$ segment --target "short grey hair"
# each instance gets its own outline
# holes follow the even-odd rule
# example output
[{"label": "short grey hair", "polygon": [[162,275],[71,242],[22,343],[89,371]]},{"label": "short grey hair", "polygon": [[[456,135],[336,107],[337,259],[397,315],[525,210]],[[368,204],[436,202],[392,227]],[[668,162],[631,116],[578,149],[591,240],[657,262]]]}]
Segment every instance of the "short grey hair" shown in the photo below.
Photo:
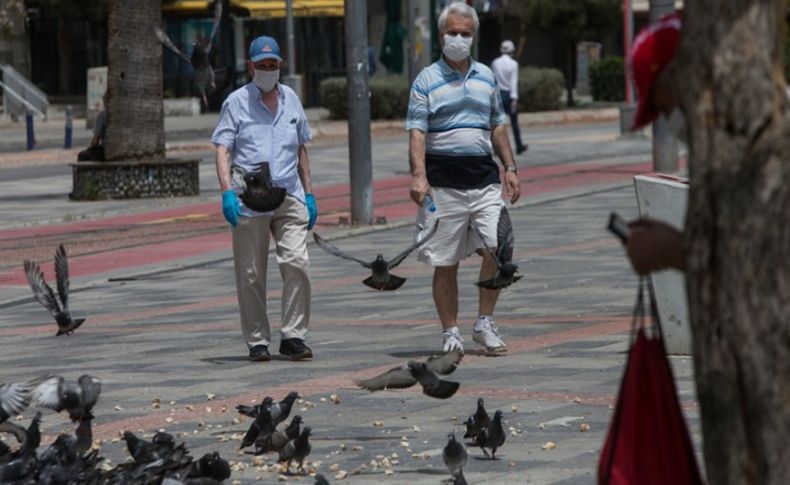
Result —
[{"label": "short grey hair", "polygon": [[444,33],[448,14],[452,13],[462,17],[471,18],[474,23],[474,32],[477,33],[479,28],[479,19],[476,10],[462,1],[451,3],[443,9],[438,18],[437,25],[439,31]]}]

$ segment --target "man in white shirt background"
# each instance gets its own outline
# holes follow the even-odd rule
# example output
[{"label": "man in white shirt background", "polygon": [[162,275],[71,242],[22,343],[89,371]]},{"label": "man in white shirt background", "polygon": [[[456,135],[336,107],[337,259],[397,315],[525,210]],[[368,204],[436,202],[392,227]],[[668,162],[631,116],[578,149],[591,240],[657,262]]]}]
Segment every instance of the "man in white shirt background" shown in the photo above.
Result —
[{"label": "man in white shirt background", "polygon": [[495,59],[491,64],[491,68],[495,76],[500,89],[500,94],[505,112],[509,114],[512,128],[516,145],[516,154],[520,154],[526,151],[528,147],[522,141],[518,120],[517,112],[518,96],[518,78],[519,66],[517,61],[512,57],[515,50],[514,43],[510,40],[506,40],[502,42],[500,49],[501,56]]}]

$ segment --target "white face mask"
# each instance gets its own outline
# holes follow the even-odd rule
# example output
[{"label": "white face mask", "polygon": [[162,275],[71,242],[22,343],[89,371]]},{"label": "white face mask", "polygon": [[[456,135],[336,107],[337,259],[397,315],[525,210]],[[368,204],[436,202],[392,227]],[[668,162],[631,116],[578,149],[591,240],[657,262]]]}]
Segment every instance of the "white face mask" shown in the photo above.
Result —
[{"label": "white face mask", "polygon": [[470,49],[473,41],[473,37],[463,37],[461,34],[453,36],[444,33],[444,40],[443,53],[448,59],[454,62],[460,62],[470,56]]},{"label": "white face mask", "polygon": [[261,70],[255,69],[255,73],[253,81],[258,88],[265,93],[271,91],[279,80],[280,74],[279,69],[272,71]]}]

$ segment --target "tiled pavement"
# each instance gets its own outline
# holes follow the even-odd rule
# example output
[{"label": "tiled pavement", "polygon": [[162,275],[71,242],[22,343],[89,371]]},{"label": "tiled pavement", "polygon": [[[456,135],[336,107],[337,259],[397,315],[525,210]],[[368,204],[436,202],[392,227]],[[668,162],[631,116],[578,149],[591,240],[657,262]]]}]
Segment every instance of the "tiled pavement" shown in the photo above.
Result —
[{"label": "tiled pavement", "polygon": [[[96,411],[95,437],[102,440],[102,453],[118,463],[128,456],[117,434],[122,429],[152,433],[156,428],[179,433],[195,456],[216,449],[226,458],[249,465],[231,477],[244,483],[278,483],[278,474],[252,465],[254,457],[236,452],[249,420],[236,423],[235,404],[257,402],[266,394],[279,398],[294,388],[307,400],[297,411],[314,431],[312,465],[331,478],[343,469],[350,475],[340,483],[437,484],[447,477],[440,456],[448,430],[463,434],[462,421],[473,411],[476,399],[484,396],[490,410],[503,409],[507,426],[512,429],[498,461],[481,460],[482,452],[472,448],[465,472],[470,483],[594,484],[596,467],[624,360],[635,283],[619,246],[602,228],[612,208],[631,218],[636,212],[632,187],[622,186],[590,193],[566,191],[566,197],[534,198],[511,212],[516,230],[516,257],[526,278],[502,294],[496,315],[510,349],[506,357],[484,357],[473,351],[470,328],[475,315],[477,262],[471,259],[461,266],[459,281],[462,333],[467,340],[467,357],[452,377],[463,383],[457,395],[446,401],[433,400],[413,391],[369,394],[354,388],[353,382],[411,358],[427,356],[439,346],[439,333],[430,293],[430,269],[409,258],[395,273],[409,279],[400,291],[379,294],[359,284],[365,273],[352,263],[333,258],[314,247],[310,249],[314,295],[310,342],[317,356],[313,361],[297,363],[276,359],[269,363],[249,364],[241,339],[229,251],[215,251],[195,265],[138,275],[136,279],[87,286],[73,293],[71,307],[89,320],[74,336],[55,338],[43,308],[32,302],[17,302],[0,309],[0,382],[51,372],[74,378],[87,372],[103,379],[103,392]],[[411,242],[412,228],[404,226],[336,240],[335,244],[355,254],[391,253]],[[681,397],[698,446],[700,438],[689,358],[673,358]],[[277,327],[279,281],[273,273],[269,279],[270,316]],[[64,416],[45,413],[45,431],[50,435],[66,428]],[[391,475],[370,463],[378,456],[396,461]],[[289,477],[287,482],[312,483],[310,478]],[[553,450],[541,449],[549,440],[557,445]],[[589,423],[590,431],[580,432],[580,423]],[[339,404],[331,403],[330,394],[339,396]],[[271,465],[274,456],[263,457]]]}]

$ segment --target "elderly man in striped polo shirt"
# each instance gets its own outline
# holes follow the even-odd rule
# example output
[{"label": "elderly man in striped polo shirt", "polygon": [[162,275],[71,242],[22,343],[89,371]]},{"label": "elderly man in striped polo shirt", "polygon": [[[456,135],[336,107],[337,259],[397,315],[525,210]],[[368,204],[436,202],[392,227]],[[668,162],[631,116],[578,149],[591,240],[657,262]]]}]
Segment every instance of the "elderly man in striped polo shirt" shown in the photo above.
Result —
[{"label": "elderly man in striped polo shirt", "polygon": [[[496,265],[490,254],[481,250],[483,246],[469,224],[473,222],[481,229],[488,245],[495,247],[497,222],[503,205],[502,194],[503,187],[513,204],[520,196],[519,180],[505,125],[507,117],[502,107],[498,86],[491,69],[470,58],[470,48],[480,24],[475,10],[464,3],[452,3],[443,10],[437,21],[443,52],[442,58],[420,72],[411,89],[406,127],[410,134],[409,158],[412,177],[410,191],[412,199],[421,206],[418,219],[423,231],[432,229],[434,218],[442,219],[437,232],[420,250],[418,258],[434,267],[433,297],[443,329],[443,351],[463,350],[463,342],[457,326],[458,302],[457,272],[459,261],[474,252],[483,255],[480,280],[494,276]],[[479,293],[479,317],[473,327],[473,340],[491,352],[498,353],[507,349],[492,318],[499,291],[480,288]],[[492,156],[492,146],[504,166],[504,180],[500,181],[499,170]],[[424,198],[431,191],[435,206],[434,212],[422,207]]]}]

